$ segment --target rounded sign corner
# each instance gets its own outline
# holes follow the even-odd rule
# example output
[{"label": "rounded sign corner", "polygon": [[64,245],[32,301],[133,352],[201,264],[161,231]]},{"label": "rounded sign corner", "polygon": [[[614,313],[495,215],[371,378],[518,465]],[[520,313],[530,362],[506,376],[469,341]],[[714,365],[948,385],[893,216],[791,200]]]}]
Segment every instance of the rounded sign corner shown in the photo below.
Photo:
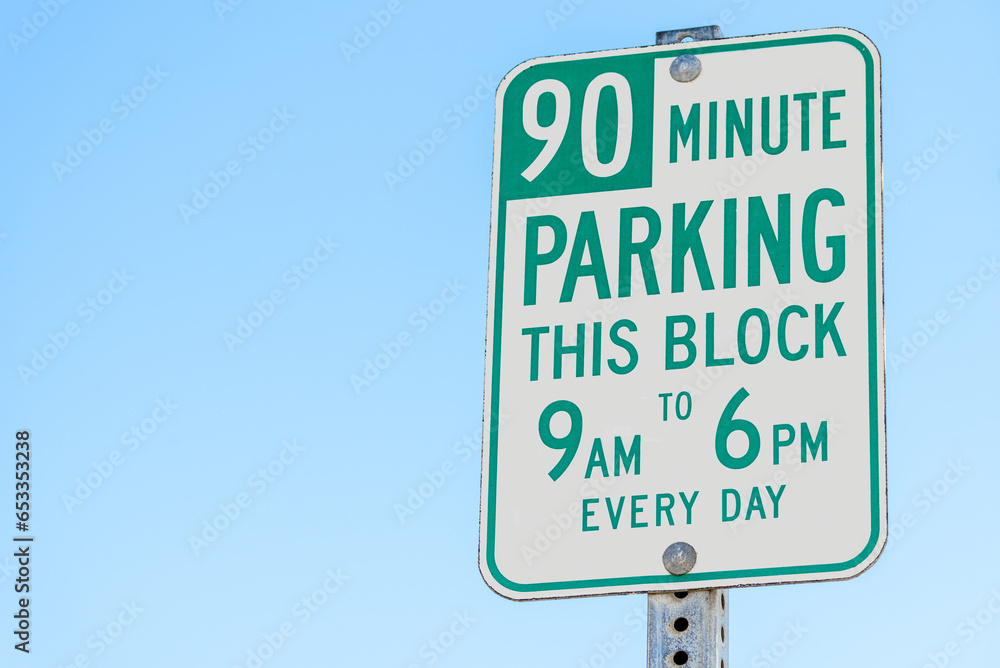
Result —
[{"label": "rounded sign corner", "polygon": [[501,574],[493,559],[482,551],[479,562],[479,570],[484,582],[493,592],[506,599],[513,601],[521,601],[526,599],[522,592],[507,587],[500,581],[505,581],[509,582],[509,580]]},{"label": "rounded sign corner", "polygon": [[853,28],[842,26],[838,26],[828,29],[831,31],[854,39],[860,42],[866,47],[871,50],[878,60],[879,52],[877,46],[871,38],[865,33]]},{"label": "rounded sign corner", "polygon": [[880,53],[875,43],[864,33],[856,29],[845,27],[836,27],[828,29],[824,32],[840,35],[844,38],[844,43],[851,45],[861,53],[863,57],[871,58],[876,72],[880,71],[881,67]]},{"label": "rounded sign corner", "polygon": [[497,87],[496,96],[498,117],[504,96],[511,83],[519,76],[528,70],[535,66],[551,60],[563,57],[564,56],[539,56],[528,59],[516,65],[502,77]]},{"label": "rounded sign corner", "polygon": [[888,534],[886,528],[886,518],[881,518],[877,528],[878,534],[875,540],[874,544],[866,547],[859,556],[860,561],[849,577],[852,578],[856,577],[872,567],[881,557],[884,552],[888,542]]}]

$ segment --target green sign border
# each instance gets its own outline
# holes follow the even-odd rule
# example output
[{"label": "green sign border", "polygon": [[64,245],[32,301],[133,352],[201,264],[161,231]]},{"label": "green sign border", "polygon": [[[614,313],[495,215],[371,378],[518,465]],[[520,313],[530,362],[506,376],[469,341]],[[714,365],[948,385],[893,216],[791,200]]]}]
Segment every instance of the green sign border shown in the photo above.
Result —
[{"label": "green sign border", "polygon": [[[819,31],[819,34],[732,43],[727,40],[700,42],[689,48],[669,50],[670,55],[710,53],[828,42],[842,42],[854,47],[863,55],[866,71],[867,207],[869,342],[869,404],[871,448],[872,531],[868,542],[860,554],[851,560],[838,563],[695,573],[682,576],[664,575],[575,580],[534,584],[523,584],[512,581],[501,573],[495,558],[497,438],[498,428],[494,421],[489,430],[490,445],[489,452],[488,493],[485,510],[486,530],[486,562],[490,573],[497,583],[511,591],[524,593],[639,586],[647,584],[684,584],[744,578],[841,572],[851,570],[869,557],[878,545],[881,531],[880,478],[880,414],[878,401],[882,400],[879,381],[878,312],[877,286],[880,278],[876,253],[877,201],[880,195],[875,152],[877,139],[875,126],[876,114],[875,66],[872,51],[866,43],[850,34]],[[504,247],[507,200],[503,186],[499,184],[493,315],[493,353],[490,398],[491,416],[499,415],[500,349],[502,322]],[[649,53],[621,54],[625,57],[654,59],[664,57],[665,50],[651,49]],[[577,60],[601,57],[604,54],[580,54]],[[642,593],[642,589],[628,589],[619,593]],[[501,123],[502,105],[498,105],[497,123]],[[546,58],[529,61],[534,65],[551,59]],[[500,168],[495,168],[496,179],[500,180]],[[566,56],[555,56],[552,60],[566,60]]]}]

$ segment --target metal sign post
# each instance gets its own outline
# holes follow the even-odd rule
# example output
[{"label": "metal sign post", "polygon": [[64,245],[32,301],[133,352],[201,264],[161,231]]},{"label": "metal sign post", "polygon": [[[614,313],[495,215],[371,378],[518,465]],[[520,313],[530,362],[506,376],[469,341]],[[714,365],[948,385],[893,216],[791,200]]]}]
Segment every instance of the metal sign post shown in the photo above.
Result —
[{"label": "metal sign post", "polygon": [[648,594],[648,605],[647,668],[666,668],[676,666],[684,666],[690,668],[726,668],[729,658],[727,637],[728,619],[728,589],[712,589],[690,592],[652,593]]},{"label": "metal sign post", "polygon": [[[725,668],[729,658],[726,636],[728,624],[727,589],[709,589],[697,591],[648,594],[647,627],[647,668],[669,668],[675,666],[688,666],[692,668]],[[722,38],[721,28],[715,25],[702,27],[657,32],[656,45],[676,44],[685,41],[697,41]],[[665,550],[663,559],[665,568],[674,575],[683,575],[693,568],[697,555],[693,547],[685,543],[675,543]],[[701,73],[701,62],[695,55],[684,55],[675,59],[669,72],[677,82],[693,81]]]}]

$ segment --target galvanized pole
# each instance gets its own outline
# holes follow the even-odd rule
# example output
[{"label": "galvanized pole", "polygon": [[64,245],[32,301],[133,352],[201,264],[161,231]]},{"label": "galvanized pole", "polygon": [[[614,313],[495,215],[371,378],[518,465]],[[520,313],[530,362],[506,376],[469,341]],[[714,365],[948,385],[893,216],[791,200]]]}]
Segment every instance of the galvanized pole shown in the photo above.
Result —
[{"label": "galvanized pole", "polygon": [[647,668],[671,668],[678,665],[687,668],[725,668],[728,664],[728,589],[711,589],[697,591],[648,594],[648,609]]},{"label": "galvanized pole", "polygon": [[[647,641],[647,668],[672,668],[679,665],[688,668],[726,668],[729,659],[727,633],[729,612],[728,589],[709,589],[705,590],[648,594]],[[673,543],[663,554],[664,567],[672,574],[681,576],[691,571],[698,557],[695,549],[687,543]],[[657,32],[657,45],[722,38],[721,30],[717,25],[695,28]],[[671,78],[680,83],[686,83],[698,77],[702,69],[701,61],[695,55],[685,54],[675,58],[670,67]]]}]

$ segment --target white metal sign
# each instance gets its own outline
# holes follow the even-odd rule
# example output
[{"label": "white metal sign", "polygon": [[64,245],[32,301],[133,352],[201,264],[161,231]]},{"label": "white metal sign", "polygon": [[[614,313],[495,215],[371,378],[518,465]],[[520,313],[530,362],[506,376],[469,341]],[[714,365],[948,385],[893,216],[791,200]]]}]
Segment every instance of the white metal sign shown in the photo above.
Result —
[{"label": "white metal sign", "polygon": [[[480,553],[481,573],[493,589],[510,598],[525,599],[840,579],[856,575],[875,562],[886,535],[879,59],[873,44],[857,31],[833,29],[535,59],[517,67],[502,81],[497,94],[490,273]],[[671,576],[662,563],[665,548],[680,541],[694,546],[698,561],[688,574]],[[671,66],[682,53],[697,57],[702,71],[691,81],[671,75]]]}]

